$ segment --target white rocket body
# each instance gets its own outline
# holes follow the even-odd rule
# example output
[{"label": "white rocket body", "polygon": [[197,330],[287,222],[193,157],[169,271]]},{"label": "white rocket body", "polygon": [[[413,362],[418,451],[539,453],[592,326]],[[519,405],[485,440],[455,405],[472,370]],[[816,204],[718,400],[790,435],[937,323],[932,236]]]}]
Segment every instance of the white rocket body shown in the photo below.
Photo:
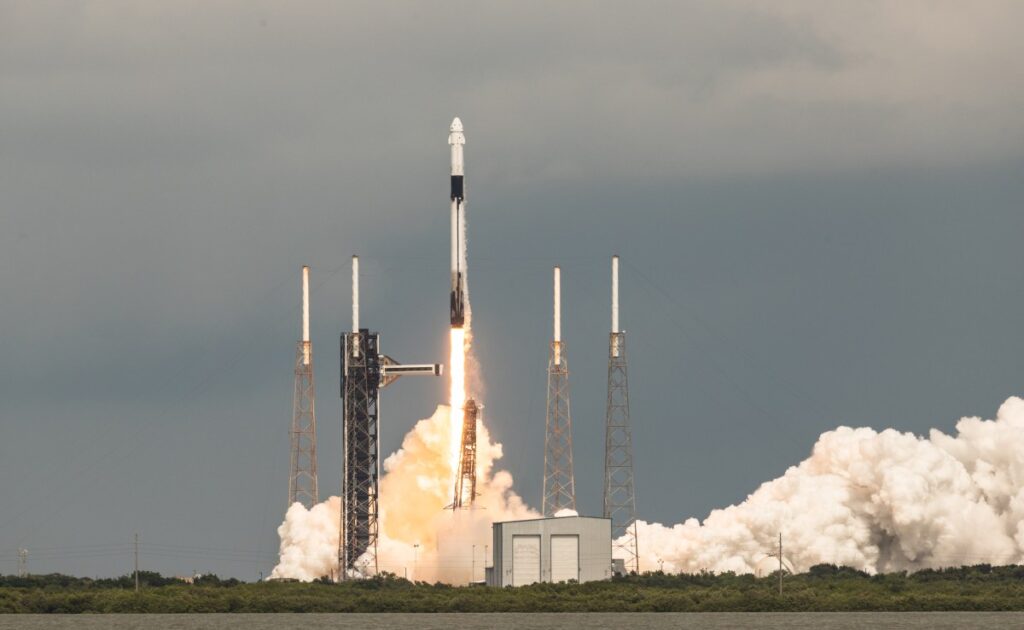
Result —
[{"label": "white rocket body", "polygon": [[457,116],[452,122],[448,141],[451,153],[451,275],[450,318],[452,327],[462,327],[465,322],[465,251],[465,197],[463,148],[465,144],[465,138],[461,121]]}]

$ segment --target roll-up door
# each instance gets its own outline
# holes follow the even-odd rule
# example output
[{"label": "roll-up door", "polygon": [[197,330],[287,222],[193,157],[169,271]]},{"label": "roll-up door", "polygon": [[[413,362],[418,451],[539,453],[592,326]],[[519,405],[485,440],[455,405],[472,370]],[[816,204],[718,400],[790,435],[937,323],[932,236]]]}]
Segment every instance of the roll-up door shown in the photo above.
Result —
[{"label": "roll-up door", "polygon": [[579,539],[577,535],[554,535],[550,537],[551,551],[551,582],[560,582],[579,579]]},{"label": "roll-up door", "polygon": [[513,536],[513,586],[520,586],[534,583],[540,581],[540,536]]}]

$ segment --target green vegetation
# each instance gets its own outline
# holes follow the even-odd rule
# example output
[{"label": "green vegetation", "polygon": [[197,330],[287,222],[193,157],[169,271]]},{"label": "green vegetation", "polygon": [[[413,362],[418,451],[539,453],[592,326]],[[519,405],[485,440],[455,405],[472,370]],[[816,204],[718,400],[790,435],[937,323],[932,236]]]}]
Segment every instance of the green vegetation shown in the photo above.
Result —
[{"label": "green vegetation", "polygon": [[439,584],[413,583],[388,574],[377,579],[340,584],[283,582],[247,583],[206,576],[191,584],[147,572],[140,573],[141,592],[136,595],[132,576],[109,579],[76,578],[60,575],[0,578],[0,613],[158,613],[223,612],[493,612],[672,611],[847,611],[1024,610],[1024,566],[992,567],[988,565],[872,576],[849,568],[821,564],[800,575],[785,577],[783,595],[777,593],[777,578],[728,574],[668,575],[657,572],[586,584],[540,584],[519,588],[455,587]]}]

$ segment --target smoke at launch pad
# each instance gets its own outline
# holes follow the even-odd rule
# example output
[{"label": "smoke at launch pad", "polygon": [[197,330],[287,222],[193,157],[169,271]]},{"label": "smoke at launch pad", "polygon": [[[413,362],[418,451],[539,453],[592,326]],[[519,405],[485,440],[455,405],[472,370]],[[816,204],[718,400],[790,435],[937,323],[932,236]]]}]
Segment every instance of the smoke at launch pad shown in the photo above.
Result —
[{"label": "smoke at launch pad", "polygon": [[[840,427],[820,435],[809,457],[775,479],[764,483],[739,504],[712,511],[702,522],[692,517],[671,526],[637,520],[637,550],[641,570],[756,573],[781,532],[787,540],[786,563],[799,572],[820,563],[843,565],[872,573],[980,563],[1007,564],[1024,562],[1024,400],[1014,397],[1004,402],[994,420],[962,418],[951,436],[933,428],[926,438],[892,430]],[[483,421],[477,431],[475,506],[470,510],[448,510],[459,459],[464,403],[481,392],[468,392],[467,380],[475,382],[466,252],[461,122],[456,118],[451,127],[452,163],[452,263],[449,400],[405,435],[400,449],[386,458],[380,485],[380,533],[377,558],[378,569],[417,580],[465,583],[482,579],[490,561],[491,523],[539,517],[514,491],[512,475],[495,467],[503,448],[492,441]],[[336,574],[341,500],[336,495],[308,510],[298,501],[290,507],[280,528],[280,559],[271,577],[311,580]],[[700,482],[680,477],[679,484]]]},{"label": "smoke at launch pad", "polygon": [[[712,512],[701,523],[693,517],[673,526],[638,521],[638,535],[641,569],[652,570],[660,566],[667,572],[755,572],[781,530],[787,541],[786,559],[798,572],[820,563],[842,564],[872,573],[978,563],[1009,564],[1024,561],[1024,400],[1014,397],[1003,403],[994,419],[962,418],[951,436],[934,428],[926,438],[892,430],[840,427],[821,435],[808,458],[778,478],[764,483],[742,503]],[[420,421],[405,437],[401,448],[385,460],[382,484],[380,569],[419,580],[467,583],[475,564],[476,579],[483,579],[484,546],[490,544],[490,522],[538,517],[514,492],[511,474],[494,468],[502,453],[501,445],[492,442],[485,426],[480,427],[478,465],[478,511],[444,511],[451,494],[451,429],[447,406],[439,406],[431,417]],[[280,528],[281,558],[273,576],[310,580],[332,573],[336,565],[339,501],[334,497],[310,510],[293,504]]]}]

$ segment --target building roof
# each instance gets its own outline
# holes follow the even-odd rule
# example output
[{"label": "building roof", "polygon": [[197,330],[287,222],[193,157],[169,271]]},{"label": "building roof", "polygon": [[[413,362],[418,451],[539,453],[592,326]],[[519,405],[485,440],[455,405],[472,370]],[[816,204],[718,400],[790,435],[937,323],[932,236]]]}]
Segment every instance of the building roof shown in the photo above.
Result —
[{"label": "building roof", "polygon": [[523,519],[504,521],[497,521],[492,523],[492,525],[496,525],[508,523],[517,523],[555,520],[578,519],[586,519],[611,521],[610,517],[585,516],[581,515],[576,515],[574,516],[550,517],[545,517],[530,519]]}]

